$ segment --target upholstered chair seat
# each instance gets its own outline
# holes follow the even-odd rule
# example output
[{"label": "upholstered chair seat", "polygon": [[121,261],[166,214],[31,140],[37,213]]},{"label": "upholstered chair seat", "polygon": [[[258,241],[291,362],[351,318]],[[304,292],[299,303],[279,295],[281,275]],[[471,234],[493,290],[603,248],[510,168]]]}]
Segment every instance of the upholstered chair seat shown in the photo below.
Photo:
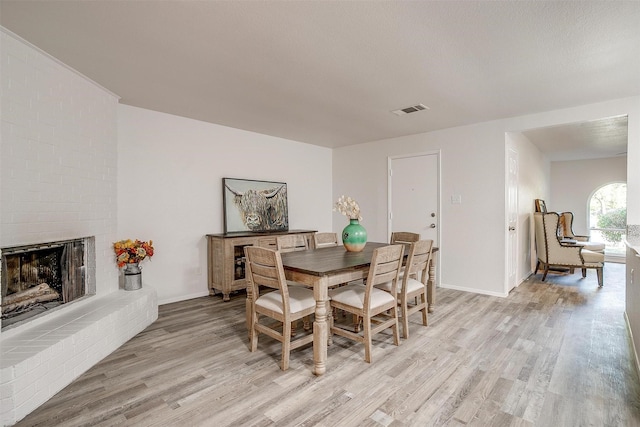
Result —
[{"label": "upholstered chair seat", "polygon": [[583,249],[581,252],[585,265],[591,267],[596,267],[600,264],[604,262],[604,254],[599,252],[591,251],[592,250]]},{"label": "upholstered chair seat", "polygon": [[[364,307],[365,291],[366,289],[364,285],[355,283],[357,284],[349,284],[329,291],[329,295],[332,301],[361,309]],[[375,288],[371,290],[370,299],[370,308],[374,310],[382,306],[387,305],[395,299],[390,293],[391,289],[391,283],[389,283],[389,289],[388,293],[383,290]]]},{"label": "upholstered chair seat", "polygon": [[[410,292],[421,290],[425,285],[419,281],[413,278],[407,278],[407,291]],[[382,284],[376,285],[376,288],[384,290],[391,293],[392,286],[392,282],[387,282]],[[399,277],[398,288],[399,294],[404,289],[403,282],[404,274],[402,274],[402,277]]]},{"label": "upholstered chair seat", "polygon": [[[288,280],[289,308],[291,313],[297,313],[311,308],[315,309],[315,300],[312,292],[308,289],[301,287],[297,284],[292,287]],[[259,297],[255,302],[256,306],[269,311],[280,314],[284,314],[282,293],[279,290],[266,293]]]}]

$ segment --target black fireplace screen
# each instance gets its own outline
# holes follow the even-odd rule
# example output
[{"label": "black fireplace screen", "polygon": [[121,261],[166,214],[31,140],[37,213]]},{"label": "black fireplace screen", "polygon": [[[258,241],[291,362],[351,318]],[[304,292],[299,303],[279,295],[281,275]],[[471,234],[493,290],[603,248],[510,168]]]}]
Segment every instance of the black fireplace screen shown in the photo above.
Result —
[{"label": "black fireplace screen", "polygon": [[34,311],[34,315],[42,311],[73,300],[85,295],[84,260],[84,242],[80,240],[43,245],[6,249],[2,250],[2,312],[3,326],[7,326],[4,320],[17,316],[24,317],[26,313]]}]

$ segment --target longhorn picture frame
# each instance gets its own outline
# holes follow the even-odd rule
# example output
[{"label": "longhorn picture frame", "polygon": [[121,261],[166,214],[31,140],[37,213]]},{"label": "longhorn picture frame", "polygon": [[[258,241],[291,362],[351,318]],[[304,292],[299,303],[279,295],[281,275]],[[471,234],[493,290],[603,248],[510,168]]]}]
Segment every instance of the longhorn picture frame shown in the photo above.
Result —
[{"label": "longhorn picture frame", "polygon": [[288,215],[287,183],[282,182],[266,181],[232,178],[222,178],[223,190],[224,233],[243,232],[270,232],[289,231]]}]

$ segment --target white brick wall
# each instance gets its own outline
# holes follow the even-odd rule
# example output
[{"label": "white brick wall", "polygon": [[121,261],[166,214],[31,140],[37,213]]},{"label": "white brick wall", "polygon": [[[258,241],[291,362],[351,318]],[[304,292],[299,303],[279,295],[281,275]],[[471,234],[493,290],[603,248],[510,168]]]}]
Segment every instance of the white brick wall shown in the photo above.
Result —
[{"label": "white brick wall", "polygon": [[[3,425],[12,424],[26,415],[98,361],[157,318],[157,304],[154,290],[128,292],[118,291],[118,275],[111,243],[117,240],[117,97],[0,26],[1,133],[0,142],[0,248],[4,247],[95,236],[96,258],[96,296],[40,318],[31,325],[23,325],[0,333],[2,349],[0,392]],[[91,322],[67,321],[68,317],[80,314],[96,316]],[[107,307],[110,312],[92,311],[94,305]],[[115,304],[107,303],[117,297]]]},{"label": "white brick wall", "polygon": [[117,271],[114,267],[111,244],[116,239],[117,155],[117,97],[6,31],[2,31],[2,126],[0,196],[0,234],[2,247],[92,236],[96,237],[98,295],[117,290]]}]

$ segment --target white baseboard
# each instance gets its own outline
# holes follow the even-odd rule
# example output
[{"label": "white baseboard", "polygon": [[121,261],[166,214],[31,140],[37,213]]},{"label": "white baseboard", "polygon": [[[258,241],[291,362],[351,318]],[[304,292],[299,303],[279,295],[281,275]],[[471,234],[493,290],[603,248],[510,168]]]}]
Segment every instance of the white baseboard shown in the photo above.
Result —
[{"label": "white baseboard", "polygon": [[206,296],[210,296],[208,291],[205,291],[196,293],[193,294],[177,296],[172,298],[164,299],[160,301],[158,301],[158,305],[162,305],[192,299]]},{"label": "white baseboard", "polygon": [[500,297],[507,297],[508,293],[495,292],[483,290],[475,288],[470,288],[458,286],[444,284],[440,284],[439,287],[449,289],[456,290],[473,293],[486,295]]}]

